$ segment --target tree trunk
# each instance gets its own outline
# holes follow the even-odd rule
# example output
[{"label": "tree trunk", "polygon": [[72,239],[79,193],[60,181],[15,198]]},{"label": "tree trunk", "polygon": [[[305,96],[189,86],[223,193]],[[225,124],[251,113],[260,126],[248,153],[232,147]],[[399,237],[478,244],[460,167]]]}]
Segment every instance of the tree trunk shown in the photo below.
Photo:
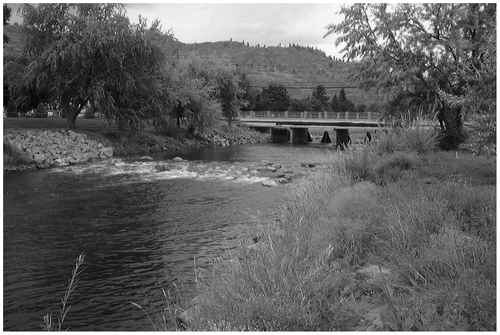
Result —
[{"label": "tree trunk", "polygon": [[80,111],[76,108],[72,106],[68,103],[63,103],[65,104],[61,104],[67,119],[67,125],[68,129],[74,129],[76,128],[75,123],[77,117]]},{"label": "tree trunk", "polygon": [[67,123],[68,129],[75,129],[76,127],[75,122],[78,115],[78,113],[76,113],[72,112],[72,113],[67,114]]},{"label": "tree trunk", "polygon": [[460,144],[464,142],[465,138],[463,131],[462,110],[461,106],[452,107],[445,103],[444,103],[441,108],[438,119],[442,129],[442,136],[440,145],[442,149],[447,150],[456,150]]}]

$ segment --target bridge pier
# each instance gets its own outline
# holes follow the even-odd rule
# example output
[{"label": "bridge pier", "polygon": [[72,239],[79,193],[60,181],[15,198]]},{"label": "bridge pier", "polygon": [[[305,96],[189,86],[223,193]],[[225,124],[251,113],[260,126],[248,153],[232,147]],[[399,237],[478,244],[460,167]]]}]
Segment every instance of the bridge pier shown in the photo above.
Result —
[{"label": "bridge pier", "polygon": [[308,130],[308,128],[302,127],[299,128],[291,127],[291,131],[292,143],[297,144],[304,144],[308,143],[308,139],[310,138]]},{"label": "bridge pier", "polygon": [[280,143],[289,142],[290,138],[290,131],[286,128],[278,127],[274,127],[272,128],[271,129],[271,135],[270,139],[271,143]]},{"label": "bridge pier", "polygon": [[342,150],[348,146],[350,137],[349,134],[349,129],[347,128],[333,128],[336,133],[336,149],[340,148]]}]

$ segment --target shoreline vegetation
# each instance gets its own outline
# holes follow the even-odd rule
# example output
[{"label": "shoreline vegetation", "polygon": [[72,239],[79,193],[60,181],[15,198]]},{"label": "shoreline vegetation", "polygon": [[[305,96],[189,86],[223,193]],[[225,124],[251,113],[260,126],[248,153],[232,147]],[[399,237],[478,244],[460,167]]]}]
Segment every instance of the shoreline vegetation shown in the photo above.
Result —
[{"label": "shoreline vegetation", "polygon": [[198,296],[189,301],[182,301],[179,291],[176,302],[169,303],[163,318],[158,318],[155,329],[201,331],[386,331],[390,330],[411,331],[451,330],[456,331],[496,330],[496,157],[476,156],[465,150],[449,152],[437,151],[437,134],[433,130],[410,127],[405,129],[393,129],[368,146],[348,149],[331,158],[321,172],[295,187],[286,206],[279,210],[279,219],[259,219],[260,235],[242,238],[241,247],[227,259],[214,258],[212,272],[196,271]]}]

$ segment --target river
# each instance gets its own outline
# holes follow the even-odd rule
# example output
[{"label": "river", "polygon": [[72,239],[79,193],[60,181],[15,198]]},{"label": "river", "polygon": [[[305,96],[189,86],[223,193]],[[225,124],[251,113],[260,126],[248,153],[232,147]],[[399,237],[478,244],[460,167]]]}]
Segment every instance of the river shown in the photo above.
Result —
[{"label": "river", "polygon": [[[302,146],[264,143],[247,145],[210,148],[172,154],[159,153],[151,156],[152,160],[127,157],[81,165],[17,173],[4,173],[4,225],[3,276],[4,330],[40,331],[44,316],[51,311],[55,322],[75,259],[85,252],[85,262],[76,289],[69,297],[70,308],[63,326],[75,331],[145,331],[153,329],[147,315],[129,302],[140,304],[151,315],[167,306],[163,292],[180,292],[182,299],[194,296],[195,263],[198,269],[210,269],[210,259],[216,256],[224,257],[225,251],[237,245],[239,237],[250,236],[256,232],[256,214],[268,216],[286,201],[291,184],[265,187],[260,183],[268,177],[259,175],[254,166],[264,160],[286,165],[305,163],[321,164],[326,158],[325,150],[333,150],[333,145],[310,144]],[[171,161],[176,156],[183,157],[183,162]]]}]

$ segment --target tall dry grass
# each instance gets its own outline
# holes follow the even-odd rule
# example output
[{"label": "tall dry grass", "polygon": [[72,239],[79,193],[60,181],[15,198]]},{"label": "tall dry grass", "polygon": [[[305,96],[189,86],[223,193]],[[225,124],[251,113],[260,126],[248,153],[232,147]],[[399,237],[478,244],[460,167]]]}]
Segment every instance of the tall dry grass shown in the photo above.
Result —
[{"label": "tall dry grass", "polygon": [[370,291],[385,292],[385,297],[392,307],[384,325],[387,330],[490,330],[496,329],[496,240],[496,195],[493,189],[478,188],[464,182],[451,180],[435,184],[420,183],[418,171],[422,155],[432,155],[435,147],[432,132],[425,132],[431,139],[423,142],[424,130],[417,129],[410,133],[398,130],[379,137],[374,144],[333,154],[321,173],[293,187],[279,222],[260,220],[264,239],[258,248],[245,242],[232,256],[233,262],[217,262],[210,280],[203,281],[201,291],[205,297],[193,311],[189,330],[247,330],[258,331],[355,330],[362,318],[353,296],[345,295],[353,284],[353,269],[364,264],[382,264],[391,271],[390,281],[371,284]]}]

